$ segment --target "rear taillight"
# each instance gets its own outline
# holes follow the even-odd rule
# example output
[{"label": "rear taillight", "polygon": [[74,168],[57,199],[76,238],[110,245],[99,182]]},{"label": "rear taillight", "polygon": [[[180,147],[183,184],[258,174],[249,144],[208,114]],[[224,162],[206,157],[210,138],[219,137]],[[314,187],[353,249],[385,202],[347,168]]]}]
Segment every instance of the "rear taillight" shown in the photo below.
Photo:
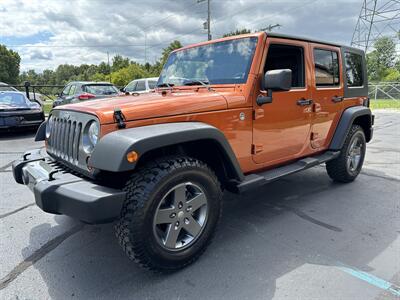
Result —
[{"label": "rear taillight", "polygon": [[85,93],[78,96],[79,101],[80,100],[86,100],[91,99],[97,97],[94,95],[89,93]]}]

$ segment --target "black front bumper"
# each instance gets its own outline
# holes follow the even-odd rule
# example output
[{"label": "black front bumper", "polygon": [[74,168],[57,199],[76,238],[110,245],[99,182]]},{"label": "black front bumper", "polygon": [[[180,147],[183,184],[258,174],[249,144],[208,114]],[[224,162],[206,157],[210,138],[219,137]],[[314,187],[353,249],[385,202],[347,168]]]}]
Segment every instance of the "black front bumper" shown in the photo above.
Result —
[{"label": "black front bumper", "polygon": [[43,156],[38,148],[37,150],[26,152],[21,159],[14,161],[12,166],[14,178],[18,183],[27,185],[31,189],[34,194],[36,204],[44,211],[50,213],[67,215],[87,223],[103,223],[110,222],[119,217],[122,206],[126,196],[126,193],[120,190],[100,185],[67,172],[55,166],[54,161],[47,156]]}]

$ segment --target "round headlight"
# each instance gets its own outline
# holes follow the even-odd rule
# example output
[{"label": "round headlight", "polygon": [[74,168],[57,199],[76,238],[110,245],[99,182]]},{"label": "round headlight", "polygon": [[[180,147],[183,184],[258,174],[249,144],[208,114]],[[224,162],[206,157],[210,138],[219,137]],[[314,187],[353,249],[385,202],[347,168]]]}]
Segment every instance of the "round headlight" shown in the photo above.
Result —
[{"label": "round headlight", "polygon": [[47,121],[46,126],[45,134],[47,139],[50,137],[51,131],[53,124],[53,120],[52,116],[50,116]]},{"label": "round headlight", "polygon": [[85,128],[82,139],[83,144],[83,148],[86,153],[89,154],[93,151],[94,147],[97,143],[99,138],[99,126],[97,122],[95,121],[91,121]]},{"label": "round headlight", "polygon": [[92,145],[95,146],[97,144],[99,135],[99,127],[97,123],[98,122],[93,121],[90,126],[88,130],[88,133],[89,139]]}]

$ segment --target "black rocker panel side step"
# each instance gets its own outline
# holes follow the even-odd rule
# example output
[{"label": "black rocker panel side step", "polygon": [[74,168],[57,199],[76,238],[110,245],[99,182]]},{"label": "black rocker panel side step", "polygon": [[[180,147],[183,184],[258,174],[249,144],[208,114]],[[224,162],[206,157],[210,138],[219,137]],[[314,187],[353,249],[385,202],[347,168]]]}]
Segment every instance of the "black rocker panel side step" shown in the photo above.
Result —
[{"label": "black rocker panel side step", "polygon": [[340,151],[328,151],[316,156],[304,158],[293,163],[283,166],[255,174],[251,174],[246,176],[244,180],[236,185],[236,191],[240,193],[254,188],[274,181],[285,176],[296,173],[326,162],[335,158],[340,154]]}]

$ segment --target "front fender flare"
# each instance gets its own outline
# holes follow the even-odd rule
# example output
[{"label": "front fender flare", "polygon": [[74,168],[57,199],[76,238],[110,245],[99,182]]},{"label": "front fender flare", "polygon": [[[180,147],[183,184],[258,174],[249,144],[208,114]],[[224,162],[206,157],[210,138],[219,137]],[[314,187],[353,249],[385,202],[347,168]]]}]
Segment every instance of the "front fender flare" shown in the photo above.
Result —
[{"label": "front fender flare", "polygon": [[[224,162],[230,164],[229,166],[235,175],[236,179],[240,180],[244,178],[243,172],[241,170],[235,155],[231,147],[223,133],[217,128],[207,124],[199,122],[182,122],[178,123],[168,123],[144,126],[120,130],[110,133],[101,138],[94,150],[91,156],[89,163],[91,167],[101,170],[113,172],[123,172],[133,170],[137,163],[129,163],[126,158],[127,153],[134,151],[139,154],[139,158],[149,151],[163,147],[195,141],[210,140],[215,141],[224,156]],[[211,149],[203,149],[206,151],[210,151],[210,155],[214,155]]]}]

